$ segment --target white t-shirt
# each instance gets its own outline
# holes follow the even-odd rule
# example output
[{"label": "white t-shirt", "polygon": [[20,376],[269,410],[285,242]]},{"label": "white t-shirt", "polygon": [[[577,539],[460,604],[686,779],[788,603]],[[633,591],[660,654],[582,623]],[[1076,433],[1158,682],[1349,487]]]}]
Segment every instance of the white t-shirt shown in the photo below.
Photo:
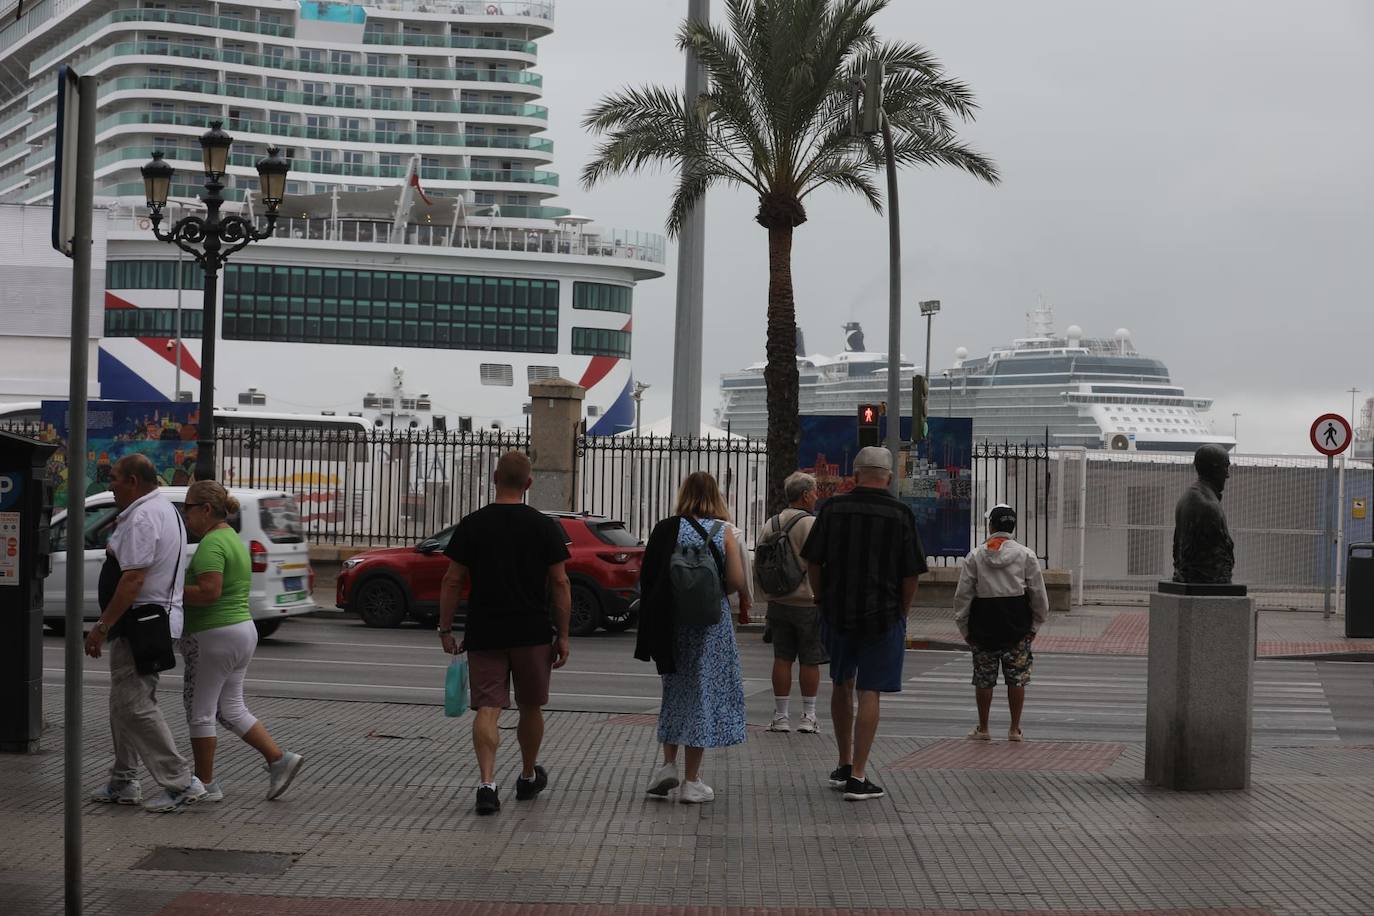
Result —
[{"label": "white t-shirt", "polygon": [[184,530],[178,511],[161,492],[155,491],[138,499],[119,514],[108,548],[120,565],[121,570],[146,570],[146,576],[133,605],[158,604],[169,608],[171,636],[179,639],[183,628],[183,582],[187,567],[187,548]]}]

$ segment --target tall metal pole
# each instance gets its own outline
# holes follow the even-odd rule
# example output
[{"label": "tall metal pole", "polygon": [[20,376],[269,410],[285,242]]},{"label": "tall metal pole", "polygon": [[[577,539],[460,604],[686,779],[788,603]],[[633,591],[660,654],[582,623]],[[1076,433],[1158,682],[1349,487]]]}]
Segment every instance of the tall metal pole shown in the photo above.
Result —
[{"label": "tall metal pole", "polygon": [[200,401],[198,428],[198,450],[195,469],[195,480],[214,480],[216,476],[216,444],[214,413],[215,365],[218,324],[217,312],[219,259],[219,251],[222,246],[218,231],[220,222],[219,213],[223,203],[221,182],[212,178],[205,181],[206,193],[201,197],[206,207],[206,231],[204,241],[204,287],[202,333]]},{"label": "tall metal pole", "polygon": [[[679,235],[676,295],[676,315],[671,418],[671,436],[696,437],[700,434],[701,411],[705,221],[704,201],[686,217]],[[706,71],[694,53],[689,49],[687,53],[684,95],[690,109],[706,88]],[[704,23],[709,21],[710,0],[689,0],[688,20]]]},{"label": "tall metal pole", "polygon": [[1327,472],[1324,485],[1325,521],[1325,535],[1323,551],[1324,571],[1324,606],[1323,613],[1324,619],[1329,619],[1332,613],[1333,562],[1334,536],[1334,516],[1336,508],[1333,504],[1333,490],[1332,485],[1334,461],[1333,456],[1327,455]]},{"label": "tall metal pole", "polygon": [[882,117],[882,130],[888,190],[889,242],[889,307],[887,403],[888,407],[886,446],[890,453],[893,471],[890,487],[893,494],[897,495],[900,451],[900,401],[901,255],[897,175],[891,128],[887,118]]},{"label": "tall metal pole", "polygon": [[175,383],[173,401],[180,402],[182,364],[181,360],[182,338],[182,295],[184,282],[183,265],[184,251],[178,247],[176,273],[177,271],[176,286],[177,291],[176,312],[176,329],[174,361],[175,365]]},{"label": "tall metal pole", "polygon": [[87,438],[87,409],[90,335],[89,326],[90,281],[93,239],[93,188],[97,78],[81,77],[78,84],[79,105],[72,256],[73,268],[71,311],[67,461],[68,473],[66,532],[67,540],[64,675],[64,891],[66,916],[80,916],[82,909],[82,800],[81,791],[83,727],[82,695],[84,658],[83,605],[85,578],[84,510]]},{"label": "tall metal pole", "polygon": [[[932,329],[934,312],[927,314],[927,329],[924,372],[928,380],[931,376],[931,369],[930,365],[931,355]],[[916,436],[916,432],[913,430],[913,440]]]}]

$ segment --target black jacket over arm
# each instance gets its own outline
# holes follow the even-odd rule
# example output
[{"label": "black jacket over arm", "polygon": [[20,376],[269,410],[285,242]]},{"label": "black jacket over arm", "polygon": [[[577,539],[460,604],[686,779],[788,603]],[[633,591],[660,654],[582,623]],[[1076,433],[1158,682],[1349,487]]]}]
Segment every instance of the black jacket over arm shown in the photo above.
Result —
[{"label": "black jacket over arm", "polygon": [[671,586],[669,580],[669,564],[676,545],[680,523],[678,515],[659,521],[651,533],[643,557],[640,581],[640,609],[634,658],[644,661],[654,661],[660,674],[676,674],[674,654],[674,624],[675,614]]}]

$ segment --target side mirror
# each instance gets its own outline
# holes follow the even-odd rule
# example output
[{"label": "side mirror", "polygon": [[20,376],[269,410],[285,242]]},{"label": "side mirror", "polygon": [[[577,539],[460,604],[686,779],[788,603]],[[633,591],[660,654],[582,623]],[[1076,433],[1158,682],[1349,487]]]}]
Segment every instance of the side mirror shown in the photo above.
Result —
[{"label": "side mirror", "polygon": [[436,539],[430,538],[421,541],[416,547],[417,552],[424,554],[431,554],[437,552],[440,547],[440,543]]}]

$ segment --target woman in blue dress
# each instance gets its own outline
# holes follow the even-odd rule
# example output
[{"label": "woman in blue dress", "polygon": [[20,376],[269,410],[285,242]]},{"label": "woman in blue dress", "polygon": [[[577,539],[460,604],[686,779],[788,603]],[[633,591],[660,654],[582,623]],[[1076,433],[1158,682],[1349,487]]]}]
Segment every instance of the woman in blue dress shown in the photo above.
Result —
[{"label": "woman in blue dress", "polygon": [[[715,792],[700,777],[705,749],[742,744],[746,737],[744,694],[741,667],[727,595],[732,591],[741,594],[740,621],[747,624],[749,608],[744,565],[733,535],[723,522],[729,513],[713,476],[695,471],[684,480],[678,495],[676,515],[657,524],[646,547],[641,578],[641,615],[635,657],[656,662],[662,678],[662,699],[658,721],[658,738],[663,748],[663,762],[654,773],[646,794],[653,799],[667,799],[671,790],[681,785],[678,797],[682,803],[695,804],[713,801]],[[667,569],[677,546],[704,546],[703,530],[716,548],[712,556],[725,562],[719,621],[707,627],[676,621]],[[677,767],[679,745],[685,747],[685,782],[679,782]]]}]

